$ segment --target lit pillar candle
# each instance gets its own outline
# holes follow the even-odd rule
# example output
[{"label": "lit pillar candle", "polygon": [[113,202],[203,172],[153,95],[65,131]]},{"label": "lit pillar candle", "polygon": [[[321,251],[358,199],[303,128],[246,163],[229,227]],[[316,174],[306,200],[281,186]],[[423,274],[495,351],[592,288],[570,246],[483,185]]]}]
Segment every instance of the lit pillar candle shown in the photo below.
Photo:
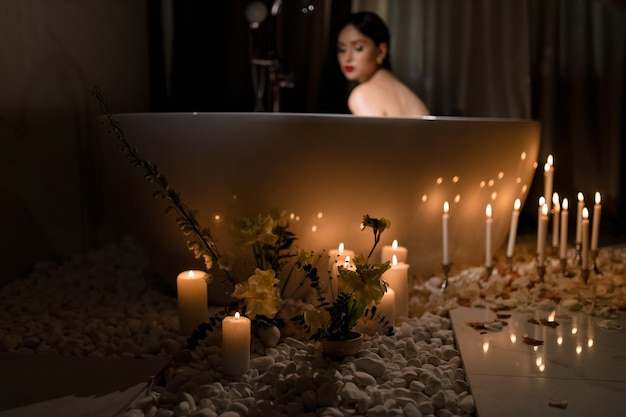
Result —
[{"label": "lit pillar candle", "polygon": [[593,219],[591,239],[591,250],[595,252],[598,248],[599,229],[601,214],[601,196],[599,192],[595,192],[595,201],[593,215]]},{"label": "lit pillar candle", "polygon": [[449,210],[449,203],[446,201],[443,206],[442,229],[443,258],[442,264],[447,265],[450,263],[449,258],[449,247],[448,232]]},{"label": "lit pillar candle", "polygon": [[506,256],[509,258],[513,256],[515,244],[518,225],[521,203],[520,199],[515,199],[514,206],[512,214],[510,229],[507,248],[507,252]]},{"label": "lit pillar candle", "polygon": [[[337,281],[338,273],[338,266],[342,266],[347,267],[350,263],[350,261],[355,255],[353,250],[345,249],[343,241],[338,245],[338,249],[329,250],[329,266],[331,281],[332,294],[337,295],[337,291],[338,285]],[[346,257],[348,261],[346,265],[346,263]]]},{"label": "lit pillar candle", "polygon": [[538,263],[542,265],[545,261],[545,248],[547,235],[548,219],[548,207],[546,203],[542,207],[537,238],[537,243]]},{"label": "lit pillar candle", "polygon": [[242,316],[238,312],[233,316],[225,317],[222,321],[222,345],[223,367],[224,373],[228,375],[240,375],[245,373],[249,370],[250,362],[250,353],[251,323],[250,319]]},{"label": "lit pillar candle", "polygon": [[552,194],[553,190],[553,186],[554,166],[553,157],[552,155],[548,155],[546,164],[544,166],[544,196],[549,200],[545,202],[548,206],[548,210],[550,213],[551,205],[549,199]]},{"label": "lit pillar candle", "polygon": [[392,245],[387,245],[383,246],[382,251],[381,260],[383,263],[389,261],[391,262],[393,258],[393,255],[396,255],[398,262],[406,262],[408,252],[406,247],[400,246],[399,245],[397,240],[393,240]]},{"label": "lit pillar candle", "polygon": [[560,251],[560,258],[564,260],[567,256],[567,246],[568,224],[568,212],[569,206],[568,199],[564,198],[563,200],[561,214],[561,218],[560,243],[559,247]]},{"label": "lit pillar candle", "polygon": [[553,224],[552,247],[556,248],[559,244],[559,230],[560,222],[559,224],[560,210],[559,195],[555,192],[552,197],[553,209]]},{"label": "lit pillar candle", "polygon": [[582,192],[579,192],[577,197],[578,197],[577,209],[576,228],[576,244],[579,245],[582,241],[582,211],[585,204],[584,201],[584,196]]},{"label": "lit pillar candle", "polygon": [[493,222],[492,213],[492,207],[490,203],[486,207],[486,240],[485,238],[486,246],[485,264],[488,268],[492,266],[492,226]]},{"label": "lit pillar candle", "polygon": [[582,238],[581,245],[581,265],[583,270],[588,269],[589,251],[589,213],[587,207],[582,208],[581,233]]},{"label": "lit pillar candle", "polygon": [[395,291],[391,288],[388,287],[386,292],[382,297],[381,301],[377,307],[378,312],[389,321],[392,326],[395,325]]},{"label": "lit pillar candle", "polygon": [[387,282],[389,288],[393,289],[395,293],[395,314],[397,318],[408,318],[408,271],[409,265],[405,263],[398,263],[395,255],[392,260],[391,267],[383,275],[383,280]]},{"label": "lit pillar candle", "polygon": [[197,270],[190,270],[180,273],[177,277],[177,290],[179,318],[180,325],[179,326],[181,334],[186,335],[190,335],[196,329],[198,325],[208,320],[209,317],[207,295],[207,273]]}]

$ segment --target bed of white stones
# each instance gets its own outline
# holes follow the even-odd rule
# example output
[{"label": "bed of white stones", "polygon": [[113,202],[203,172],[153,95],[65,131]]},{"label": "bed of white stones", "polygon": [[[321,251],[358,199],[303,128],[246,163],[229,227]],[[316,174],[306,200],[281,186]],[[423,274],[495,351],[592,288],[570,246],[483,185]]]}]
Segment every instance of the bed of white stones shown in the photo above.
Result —
[{"label": "bed of white stones", "polygon": [[[324,357],[318,345],[290,338],[272,348],[264,348],[256,340],[249,373],[238,377],[228,377],[221,373],[221,348],[215,333],[211,335],[183,361],[175,362],[164,371],[161,383],[154,386],[152,392],[134,403],[124,415],[157,417],[176,416],[375,416],[471,416],[474,412],[474,402],[467,385],[448,318],[428,313],[397,326],[394,336],[368,336],[357,356],[338,361]],[[163,358],[181,358],[187,341],[179,334],[176,299],[151,287],[142,276],[147,261],[131,237],[120,242],[60,264],[41,263],[27,276],[3,287],[0,292],[4,307],[0,310],[0,352],[106,357]]]},{"label": "bed of white stones", "polygon": [[194,351],[185,355],[186,337],[179,334],[176,297],[157,290],[146,281],[143,272],[148,262],[131,237],[120,242],[60,264],[39,263],[31,274],[0,288],[0,352],[106,357],[161,358],[174,359],[152,391],[129,408],[124,417],[217,416],[229,417],[248,416],[472,416],[475,410],[446,312],[460,304],[468,305],[522,307],[534,303],[559,303],[567,308],[586,309],[592,314],[608,317],[616,310],[626,308],[626,250],[624,246],[602,249],[597,261],[604,274],[592,277],[586,286],[576,279],[562,277],[558,262],[549,265],[545,281],[539,283],[531,248],[516,256],[516,270],[497,269],[492,276],[486,278],[484,268],[461,268],[453,275],[445,294],[438,290],[441,278],[433,277],[414,287],[411,299],[412,318],[396,328],[394,336],[371,336],[365,341],[361,352],[340,362],[325,358],[316,344],[290,338],[272,348],[265,348],[256,340],[250,372],[237,378],[222,375],[219,334],[213,333]]}]

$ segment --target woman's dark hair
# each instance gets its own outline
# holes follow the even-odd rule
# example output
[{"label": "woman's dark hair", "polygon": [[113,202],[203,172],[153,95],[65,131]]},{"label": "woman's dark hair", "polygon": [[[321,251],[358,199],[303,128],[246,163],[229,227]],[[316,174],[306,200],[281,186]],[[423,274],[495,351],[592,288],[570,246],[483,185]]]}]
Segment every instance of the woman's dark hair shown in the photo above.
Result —
[{"label": "woman's dark hair", "polygon": [[352,13],[340,26],[339,31],[348,25],[352,24],[354,26],[364,35],[372,39],[375,45],[377,46],[381,43],[386,43],[388,47],[387,49],[387,53],[381,66],[391,71],[391,64],[389,58],[390,37],[388,28],[384,21],[375,13],[367,11]]}]

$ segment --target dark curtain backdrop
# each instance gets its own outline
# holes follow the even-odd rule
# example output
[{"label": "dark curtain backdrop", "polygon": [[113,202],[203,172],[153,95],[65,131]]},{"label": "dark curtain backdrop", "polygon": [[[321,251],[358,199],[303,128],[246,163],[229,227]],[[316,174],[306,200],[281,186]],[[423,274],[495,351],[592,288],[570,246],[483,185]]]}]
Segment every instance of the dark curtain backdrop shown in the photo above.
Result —
[{"label": "dark curtain backdrop", "polygon": [[[391,33],[391,56],[394,72],[424,100],[433,114],[449,116],[534,118],[541,121],[543,126],[540,165],[550,153],[555,156],[555,190],[572,201],[580,190],[590,200],[596,190],[603,195],[603,228],[615,238],[626,235],[626,149],[625,106],[626,9],[624,0],[365,0],[342,1],[322,0],[263,1],[269,16],[255,29],[251,29],[246,14],[247,0],[223,2],[161,0],[150,3],[152,109],[164,111],[273,111],[274,97],[267,81],[264,90],[255,88],[251,58],[270,58],[279,63],[277,71],[284,82],[279,89],[279,111],[300,112],[347,113],[346,99],[351,87],[343,78],[336,64],[334,38],[338,24],[352,9],[377,11],[388,23]],[[536,201],[541,191],[542,173],[539,169],[528,201]],[[528,223],[532,224],[536,211],[534,205],[526,204]],[[283,5],[276,17],[268,13],[276,4]],[[268,75],[257,68],[256,77],[267,80]]]}]

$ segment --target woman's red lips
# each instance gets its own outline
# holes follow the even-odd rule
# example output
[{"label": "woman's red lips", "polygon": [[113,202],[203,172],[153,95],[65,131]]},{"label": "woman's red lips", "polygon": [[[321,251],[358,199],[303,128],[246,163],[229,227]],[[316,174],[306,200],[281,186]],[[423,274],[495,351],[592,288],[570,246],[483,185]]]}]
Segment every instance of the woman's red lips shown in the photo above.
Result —
[{"label": "woman's red lips", "polygon": [[344,68],[346,72],[351,72],[355,69],[354,66],[345,66]]}]

